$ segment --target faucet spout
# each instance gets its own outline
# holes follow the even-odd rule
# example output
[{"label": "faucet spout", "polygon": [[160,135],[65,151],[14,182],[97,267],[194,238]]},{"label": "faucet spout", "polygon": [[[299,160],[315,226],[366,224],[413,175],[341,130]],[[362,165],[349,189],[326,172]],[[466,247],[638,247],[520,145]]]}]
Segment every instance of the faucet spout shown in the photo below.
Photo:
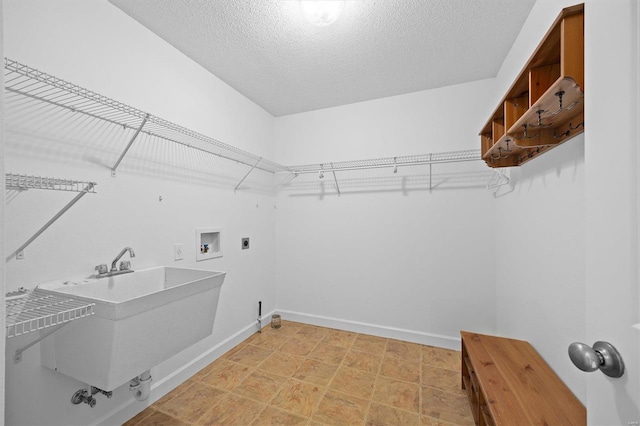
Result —
[{"label": "faucet spout", "polygon": [[111,271],[117,271],[116,265],[118,261],[128,250],[131,258],[135,257],[135,253],[133,249],[129,247],[125,247],[117,256],[113,261],[111,265]]}]

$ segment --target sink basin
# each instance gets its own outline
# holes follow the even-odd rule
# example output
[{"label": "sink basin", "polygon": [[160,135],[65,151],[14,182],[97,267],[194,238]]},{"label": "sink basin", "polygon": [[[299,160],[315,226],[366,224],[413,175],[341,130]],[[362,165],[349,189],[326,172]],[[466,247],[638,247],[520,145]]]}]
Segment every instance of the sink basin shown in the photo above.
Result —
[{"label": "sink basin", "polygon": [[112,277],[59,280],[38,285],[39,290],[76,299],[95,303],[94,315],[69,323],[41,342],[41,359],[43,365],[90,385],[109,391],[123,384],[211,334],[221,288],[226,274],[221,272],[169,267],[155,267]]}]

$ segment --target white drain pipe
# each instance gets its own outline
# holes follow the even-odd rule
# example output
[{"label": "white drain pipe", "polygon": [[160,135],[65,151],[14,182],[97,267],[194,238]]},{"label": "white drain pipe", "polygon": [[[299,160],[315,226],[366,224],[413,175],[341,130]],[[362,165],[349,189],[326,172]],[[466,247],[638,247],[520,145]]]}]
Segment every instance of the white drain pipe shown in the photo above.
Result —
[{"label": "white drain pipe", "polygon": [[150,387],[152,379],[149,369],[143,373],[130,381],[129,390],[133,392],[135,398],[139,401],[143,401],[147,400],[150,394]]}]

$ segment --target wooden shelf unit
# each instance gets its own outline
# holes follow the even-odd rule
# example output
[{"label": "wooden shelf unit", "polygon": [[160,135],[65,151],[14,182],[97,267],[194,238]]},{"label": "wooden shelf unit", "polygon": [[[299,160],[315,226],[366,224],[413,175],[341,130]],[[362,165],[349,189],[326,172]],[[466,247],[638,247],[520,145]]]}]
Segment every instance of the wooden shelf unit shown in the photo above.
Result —
[{"label": "wooden shelf unit", "polygon": [[584,131],[584,4],[564,8],[481,131],[481,155],[489,167],[509,167],[521,165]]},{"label": "wooden shelf unit", "polygon": [[466,389],[476,425],[484,426],[517,425],[561,425],[565,426],[586,424],[586,409],[528,342],[461,331],[462,341],[462,388]]}]

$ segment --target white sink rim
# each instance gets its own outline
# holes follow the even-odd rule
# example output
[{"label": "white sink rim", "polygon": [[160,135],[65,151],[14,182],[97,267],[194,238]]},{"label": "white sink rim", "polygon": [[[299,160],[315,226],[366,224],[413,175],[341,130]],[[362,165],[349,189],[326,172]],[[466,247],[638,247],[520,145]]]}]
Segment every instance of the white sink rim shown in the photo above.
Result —
[{"label": "white sink rim", "polygon": [[[65,280],[56,280],[40,284],[38,288],[42,290],[74,299],[91,302],[96,304],[94,311],[96,315],[113,320],[118,320],[206,290],[219,287],[223,284],[226,273],[222,272],[190,268],[181,268],[170,266],[158,266],[139,270],[130,273],[101,278],[94,277]],[[136,290],[134,281],[142,276],[163,274],[166,283],[167,271],[181,272],[197,276],[169,286],[162,286],[152,291],[148,291],[125,299],[121,296],[110,298],[100,297],[94,293],[105,293],[105,286],[112,286],[108,290],[118,291],[122,287],[125,291],[131,289]]]}]

